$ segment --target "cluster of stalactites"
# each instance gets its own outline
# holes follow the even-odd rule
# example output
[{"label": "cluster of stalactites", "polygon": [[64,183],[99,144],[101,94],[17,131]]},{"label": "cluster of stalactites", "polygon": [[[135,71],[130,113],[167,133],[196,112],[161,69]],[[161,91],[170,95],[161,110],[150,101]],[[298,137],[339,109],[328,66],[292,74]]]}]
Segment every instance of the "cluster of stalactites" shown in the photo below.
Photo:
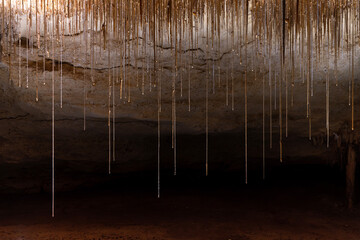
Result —
[{"label": "cluster of stalactites", "polygon": [[[306,110],[309,123],[309,136],[311,140],[311,100],[314,82],[313,71],[325,64],[326,74],[326,124],[327,146],[329,146],[330,126],[330,57],[334,62],[334,72],[337,85],[337,60],[347,53],[352,76],[349,82],[349,104],[352,108],[352,130],[354,126],[354,50],[359,41],[360,23],[360,0],[0,0],[2,8],[1,30],[3,52],[7,52],[10,74],[13,79],[12,66],[18,66],[18,87],[22,86],[23,53],[26,53],[26,87],[29,87],[29,52],[34,53],[36,58],[43,57],[42,67],[40,71],[40,61],[36,61],[35,69],[36,101],[38,101],[39,72],[43,73],[42,80],[46,79],[46,61],[52,60],[52,198],[52,213],[54,217],[54,176],[55,144],[54,137],[55,115],[55,58],[60,62],[60,104],[62,108],[62,71],[63,55],[67,57],[67,62],[72,62],[74,74],[77,65],[90,70],[92,84],[95,85],[94,74],[99,59],[107,58],[106,63],[109,90],[108,94],[109,174],[111,173],[111,160],[115,161],[116,92],[115,86],[120,85],[119,97],[131,103],[132,78],[127,78],[127,67],[134,66],[136,87],[140,87],[139,79],[142,78],[141,87],[144,96],[145,81],[149,80],[149,90],[157,86],[158,96],[158,196],[160,196],[160,118],[162,98],[161,89],[162,72],[166,66],[158,59],[171,54],[163,54],[164,49],[171,51],[172,71],[171,97],[172,101],[172,147],[174,151],[174,172],[176,176],[176,105],[178,93],[178,78],[180,78],[180,96],[183,97],[183,81],[186,68],[188,80],[188,105],[191,110],[191,77],[194,61],[182,60],[200,50],[204,56],[206,95],[205,120],[206,142],[206,175],[208,174],[209,130],[209,88],[215,94],[215,74],[221,88],[221,74],[226,75],[226,105],[229,106],[229,95],[231,95],[231,105],[234,112],[235,80],[234,67],[235,57],[245,69],[242,76],[244,84],[245,166],[245,182],[247,183],[247,134],[248,122],[247,79],[248,72],[255,71],[255,81],[259,71],[256,65],[262,62],[263,86],[263,178],[265,175],[265,75],[268,75],[269,89],[270,148],[272,148],[272,120],[273,106],[279,110],[279,131],[280,161],[282,161],[283,131],[283,114],[285,121],[285,136],[288,137],[288,105],[292,106],[296,71],[306,85]],[[84,87],[84,131],[86,128],[86,79],[87,71],[83,71]],[[224,53],[229,53],[232,59],[223,72],[220,62]],[[70,43],[75,50],[71,53],[62,54]],[[141,76],[139,77],[138,59],[142,59]],[[22,49],[22,40],[25,36],[26,51]],[[291,99],[287,96],[291,88]],[[285,115],[281,108],[285,105]],[[285,91],[285,104],[282,95]]]},{"label": "cluster of stalactites", "polygon": [[[243,27],[246,17],[251,27],[249,31],[268,38],[283,38],[281,28],[284,20],[288,34],[294,31],[295,37],[301,37],[301,32],[307,30],[307,18],[311,17],[311,26],[316,29],[316,37],[320,45],[323,37],[327,32],[331,33],[332,46],[339,46],[340,42],[339,35],[341,29],[349,26],[348,22],[359,20],[359,0],[353,0],[216,0],[52,0],[3,0],[4,9],[7,13],[11,9],[13,16],[28,14],[31,24],[35,25],[34,17],[38,16],[41,20],[45,14],[50,22],[53,14],[55,16],[57,37],[59,38],[62,20],[66,22],[64,32],[68,34],[77,33],[86,30],[103,31],[105,37],[110,36],[114,39],[122,40],[135,37],[147,27],[150,40],[167,39],[172,42],[181,32],[174,33],[176,26],[182,25],[182,31],[193,31],[195,23],[208,26],[211,36],[220,36],[222,31],[226,30],[226,24],[229,23],[239,28]],[[40,27],[34,27],[38,31],[45,31]],[[282,9],[283,1],[286,7]],[[108,42],[104,41],[105,48]],[[285,20],[283,17],[283,10],[285,14]]]}]

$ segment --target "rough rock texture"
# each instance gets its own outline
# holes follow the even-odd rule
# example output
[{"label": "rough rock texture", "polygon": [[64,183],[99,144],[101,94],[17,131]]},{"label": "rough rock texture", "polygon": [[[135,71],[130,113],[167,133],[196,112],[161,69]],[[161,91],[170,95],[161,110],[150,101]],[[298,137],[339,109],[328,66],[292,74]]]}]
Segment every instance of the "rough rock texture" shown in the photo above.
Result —
[{"label": "rough rock texture", "polygon": [[[289,109],[289,136],[284,141],[284,164],[279,164],[278,125],[278,110],[273,111],[273,149],[269,148],[269,110],[268,92],[266,96],[266,181],[262,181],[262,76],[252,72],[248,74],[249,118],[249,185],[244,186],[244,94],[242,68],[235,68],[235,110],[225,104],[226,70],[222,74],[221,87],[209,95],[209,177],[205,178],[205,97],[204,66],[200,59],[192,75],[192,111],[188,113],[186,79],[185,77],[183,97],[178,96],[177,109],[178,134],[177,139],[177,177],[173,176],[173,152],[171,146],[171,90],[172,70],[170,60],[163,74],[163,94],[161,153],[161,199],[156,199],[157,135],[156,111],[157,107],[156,87],[142,95],[141,88],[132,85],[132,103],[120,99],[117,90],[116,123],[116,161],[112,163],[112,175],[108,176],[108,87],[106,70],[95,70],[96,86],[92,86],[88,71],[85,76],[86,92],[86,131],[83,130],[83,107],[84,75],[81,67],[77,67],[74,76],[72,66],[63,64],[63,108],[60,108],[59,71],[56,65],[55,178],[55,219],[50,219],[51,160],[51,60],[46,60],[46,81],[42,81],[42,70],[39,70],[39,102],[35,102],[36,90],[35,60],[39,61],[39,69],[42,69],[42,58],[32,57],[29,63],[29,89],[23,74],[21,88],[17,86],[17,66],[12,64],[12,82],[6,64],[0,64],[0,206],[0,239],[220,239],[359,239],[359,211],[356,207],[351,213],[345,210],[344,178],[337,170],[324,165],[337,163],[342,153],[334,133],[341,129],[347,131],[351,116],[351,108],[348,104],[348,71],[344,68],[340,73],[341,84],[336,88],[332,79],[331,92],[331,149],[325,149],[325,85],[323,72],[316,72],[315,94],[312,98],[313,114],[313,139],[309,141],[306,114],[306,86],[301,79],[297,79],[294,94],[294,106]],[[355,117],[359,119],[358,104],[360,100],[356,94]],[[222,63],[223,70],[231,59],[225,57]],[[129,77],[137,74],[129,67]],[[25,58],[21,74],[26,73]],[[356,80],[355,93],[359,92],[360,88]],[[356,130],[360,126],[356,119]]]},{"label": "rough rock texture", "polygon": [[[78,50],[64,49],[63,58],[63,107],[60,109],[60,74],[59,53],[56,58],[55,72],[56,160],[64,174],[68,167],[82,170],[106,172],[108,153],[108,130],[107,126],[108,106],[108,73],[105,53],[98,60],[98,65],[93,74],[94,85],[91,81],[91,71],[80,64],[84,60],[79,57],[72,63],[72,51]],[[21,78],[19,82],[18,55],[13,55],[10,82],[7,64],[2,64],[0,69],[1,97],[1,155],[3,164],[12,164],[16,163],[42,165],[49,167],[51,152],[51,82],[52,59],[46,57],[45,72],[45,81],[43,77],[43,56],[35,56],[29,49],[29,69],[26,68],[26,44],[20,48],[22,59]],[[338,129],[351,120],[351,108],[348,104],[348,90],[349,78],[348,59],[339,59],[339,86],[335,86],[335,79],[331,78],[330,108],[331,148],[326,150],[325,143],[325,71],[314,71],[314,95],[311,99],[312,107],[312,141],[308,141],[308,120],[306,116],[306,84],[297,73],[293,92],[290,83],[288,88],[289,126],[288,138],[285,138],[285,83],[283,83],[283,105],[284,159],[288,162],[298,161],[307,162],[335,163],[336,159],[333,135]],[[138,60],[139,71],[135,71],[133,61],[127,68],[128,82],[131,78],[131,103],[124,98],[120,100],[120,78],[116,79],[116,161],[113,165],[113,171],[125,172],[152,169],[156,166],[157,112],[157,89],[152,81],[155,76],[154,72],[145,72],[145,91],[143,96],[141,88],[143,59]],[[209,75],[209,143],[210,169],[237,170],[243,172],[244,157],[244,65],[234,64],[234,110],[231,109],[231,62],[240,62],[239,57],[225,51],[222,55],[220,85],[217,73]],[[191,71],[191,112],[188,111],[188,70],[180,68],[176,84],[177,90],[177,129],[178,135],[177,148],[179,168],[194,168],[203,174],[205,154],[205,96],[206,62],[203,50],[199,49],[195,52],[194,67]],[[263,63],[249,62],[248,85],[249,153],[250,167],[261,173],[262,141],[262,95]],[[163,68],[161,75],[162,83],[162,167],[172,169],[171,131],[171,85],[173,77],[173,60],[171,56],[171,49],[164,47],[163,58],[158,60]],[[273,148],[269,149],[269,95],[268,76],[265,71],[266,153],[268,163],[278,164],[279,151],[278,102],[273,104]],[[28,181],[29,189],[36,191],[48,188],[48,180],[45,175],[41,183],[30,173],[24,170],[28,178],[38,182]],[[355,128],[359,128],[358,93],[360,89],[358,82],[360,68],[355,68],[355,117],[356,121]],[[84,91],[86,95],[86,131],[83,131]],[[66,185],[78,185],[72,179],[70,183],[57,183],[58,189]],[[226,106],[226,84],[228,80],[229,106]],[[35,101],[37,80],[39,85],[39,102]],[[253,41],[249,42],[249,53],[253,51]],[[183,57],[190,62],[190,52]],[[15,189],[20,186],[3,186]],[[211,91],[215,80],[215,92]],[[36,72],[36,60],[38,64],[38,72]],[[28,89],[26,80],[28,70]],[[181,80],[183,88],[181,97]],[[275,94],[273,85],[273,101]],[[13,180],[12,185],[18,184]]]}]

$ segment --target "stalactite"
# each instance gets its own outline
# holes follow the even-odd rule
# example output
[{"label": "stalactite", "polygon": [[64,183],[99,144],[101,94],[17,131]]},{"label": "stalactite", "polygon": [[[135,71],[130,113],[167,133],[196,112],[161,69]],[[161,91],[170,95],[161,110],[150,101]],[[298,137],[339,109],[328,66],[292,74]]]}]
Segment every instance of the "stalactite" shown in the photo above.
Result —
[{"label": "stalactite", "polygon": [[[350,34],[349,17],[350,19],[349,9],[346,9],[345,25],[346,37],[346,45],[348,60],[348,66],[349,74],[351,71],[351,62],[350,45]],[[352,78],[348,78],[348,103],[350,107],[352,104]],[[351,114],[351,128],[353,128],[353,113],[352,115],[353,109],[352,111],[353,107],[352,105]]]},{"label": "stalactite", "polygon": [[354,62],[355,38],[355,30],[354,25],[355,19],[353,15],[353,10],[351,10],[351,16],[352,20],[350,25],[351,29],[351,36],[350,34],[351,42],[351,86],[352,84],[351,91],[352,91],[351,93],[352,105],[351,103],[352,109],[352,130],[356,129],[355,128],[354,123],[354,98],[355,98],[354,94],[355,90],[354,91],[355,86],[354,75]]},{"label": "stalactite", "polygon": [[160,170],[161,144],[161,121],[160,117],[161,109],[161,78],[162,72],[160,69],[159,75],[160,75],[159,79],[158,88],[158,92],[157,101],[158,101],[157,118],[157,159],[157,197],[160,198]]},{"label": "stalactite", "polygon": [[[194,49],[194,36],[195,38],[194,29],[194,24],[193,11],[192,13],[193,7],[193,2],[191,2],[191,5],[189,2],[189,7],[190,11],[189,16],[190,17],[189,22],[190,33],[189,34],[190,39],[189,44],[189,49]],[[191,63],[189,63],[188,72],[188,110],[190,113],[191,109],[191,69],[193,69],[193,66],[194,54],[192,51],[191,56]]]},{"label": "stalactite", "polygon": [[[30,5],[28,10],[27,19],[27,32],[26,49],[26,88],[30,87],[29,86],[29,44],[30,40],[31,22],[31,5]],[[29,5],[31,2],[32,1],[29,1]]]},{"label": "stalactite", "polygon": [[[205,101],[205,124],[206,150],[205,148],[206,154],[206,176],[208,176],[208,172],[209,146],[209,121],[208,117],[209,105],[209,70],[210,72],[209,60],[207,60],[207,65],[205,82],[206,86]],[[207,12],[206,29],[206,52],[207,56],[206,59],[209,59],[209,24],[209,15]],[[208,11],[208,10],[209,9],[205,10]]]},{"label": "stalactite", "polygon": [[[220,14],[218,13],[217,16],[217,35],[218,47],[217,45],[218,58],[219,60],[217,61],[218,65],[218,86],[220,89],[221,85],[221,63],[220,59],[221,53],[221,25],[220,27],[221,21]],[[221,3],[220,1],[216,1],[217,3],[217,12],[221,12]],[[191,33],[193,32],[192,30]],[[192,29],[192,26],[191,27]]]},{"label": "stalactite", "polygon": [[[225,1],[225,16],[226,34],[226,49],[230,48],[229,47],[229,20],[227,16],[228,12],[227,1]],[[226,106],[229,106],[229,66],[227,66],[226,69]]]},{"label": "stalactite", "polygon": [[244,93],[245,99],[245,184],[249,183],[248,182],[248,112],[247,85],[248,57],[248,3],[249,5],[248,0],[246,0],[245,7],[244,5],[245,13],[244,11],[245,23],[245,68],[244,85],[244,89],[245,95]]},{"label": "stalactite", "polygon": [[1,31],[2,33],[1,37],[2,35],[1,42],[2,46],[4,46],[3,48],[5,49],[5,42],[6,44],[5,37],[5,17],[6,19],[5,12],[5,0],[2,0],[2,25],[1,29],[2,27]]},{"label": "stalactite", "polygon": [[51,38],[52,42],[52,217],[56,216],[55,215],[55,43],[54,38],[55,32],[55,23],[54,0],[52,3],[52,34]]},{"label": "stalactite", "polygon": [[[86,70],[88,51],[87,30],[87,18],[85,2],[83,2],[83,11],[84,9],[83,15],[85,19],[84,18],[83,30],[84,48],[84,52],[83,54],[85,58],[84,57],[83,80],[83,131],[86,131]],[[82,38],[79,40],[82,41]],[[81,49],[81,45],[80,45],[80,49]],[[81,42],[80,42],[80,44],[83,43]]]},{"label": "stalactite", "polygon": [[60,23],[61,28],[60,45],[60,108],[64,107],[63,106],[63,52],[64,34],[64,21],[63,10],[61,10],[61,14]]},{"label": "stalactite", "polygon": [[269,74],[269,112],[269,140],[270,149],[272,149],[273,138],[272,134],[273,130],[273,120],[272,116],[273,112],[272,107],[272,85],[273,87],[272,78],[272,68],[271,55],[272,53],[270,41],[269,42]]},{"label": "stalactite", "polygon": [[285,77],[285,137],[288,138],[288,132],[289,126],[288,122],[289,114],[289,106],[288,95],[288,80],[287,69],[287,65],[285,65],[284,74],[285,74],[284,79]]},{"label": "stalactite", "polygon": [[44,24],[44,45],[43,62],[43,82],[45,85],[46,79],[46,64],[47,48],[47,10],[46,12],[47,6],[47,0],[42,0],[44,1],[43,5],[44,4],[43,8],[44,8],[43,18]]},{"label": "stalactite", "polygon": [[[182,18],[178,21],[179,23],[179,44],[179,59],[180,65],[179,69],[180,87],[180,98],[184,97],[183,96],[183,85],[182,70],[183,72],[182,63],[182,29],[182,24],[183,18]],[[179,2],[179,8],[178,10],[181,14],[181,8],[182,10],[181,3],[182,2]],[[155,54],[154,56],[156,56]],[[155,47],[155,44],[154,45]],[[155,50],[154,51],[155,53]]]},{"label": "stalactite", "polygon": [[[112,82],[112,120],[112,159],[115,163],[116,159],[116,113],[115,88],[115,74],[113,71]],[[114,63],[112,67],[114,71],[115,69]]]},{"label": "stalactite", "polygon": [[[38,0],[36,0],[35,10],[36,24],[36,33],[37,47],[37,51],[39,51],[40,47],[40,24],[38,18],[38,10],[39,12],[38,4]],[[35,101],[38,102],[39,100],[39,91],[38,93],[39,88],[39,84],[38,69],[38,60],[36,60],[36,65],[35,69],[36,75],[36,92]]]},{"label": "stalactite", "polygon": [[281,76],[279,80],[279,136],[280,134],[279,140],[279,144],[280,148],[279,152],[280,156],[280,162],[284,161],[283,160],[283,138],[282,111],[282,84],[285,77],[284,67],[285,63],[285,21],[286,15],[285,17],[286,9],[286,0],[282,0],[281,9],[280,7],[282,14],[282,27],[281,42],[280,46],[281,50],[280,56],[281,68]]},{"label": "stalactite", "polygon": [[278,92],[278,88],[277,84],[278,86],[277,80],[278,82],[278,75],[277,73],[273,74],[275,75],[274,78],[274,110],[277,110],[278,105],[277,100],[278,102],[278,96],[277,98]]},{"label": "stalactite", "polygon": [[8,36],[9,36],[8,52],[9,56],[9,80],[10,84],[12,80],[12,70],[11,72],[12,66],[11,56],[12,40],[11,28],[12,24],[12,0],[9,0],[9,24],[10,28]]},{"label": "stalactite", "polygon": [[292,108],[294,105],[294,96],[295,78],[295,55],[296,37],[296,29],[294,26],[296,18],[295,20],[296,12],[295,14],[295,9],[293,6],[291,14],[292,17],[290,21],[290,44],[291,62],[291,104],[290,104]]},{"label": "stalactite", "polygon": [[176,8],[175,3],[177,2],[173,0],[171,6],[171,13],[174,18],[172,19],[171,32],[170,30],[171,38],[171,43],[174,44],[174,70],[172,86],[172,142],[174,166],[174,175],[176,175],[177,171],[177,164],[176,143],[176,89],[177,67],[177,19]]},{"label": "stalactite", "polygon": [[263,95],[262,104],[263,110],[262,108],[263,114],[263,122],[262,137],[263,145],[262,154],[263,173],[262,175],[264,180],[265,178],[265,74],[263,77],[263,81],[262,85],[263,89]]},{"label": "stalactite", "polygon": [[310,112],[311,106],[310,99],[311,95],[311,91],[310,87],[311,81],[311,60],[312,56],[311,51],[311,40],[312,42],[311,35],[311,31],[312,33],[311,26],[311,18],[310,20],[311,12],[311,7],[312,6],[308,5],[307,12],[307,53],[308,57],[307,62],[308,66],[306,70],[307,76],[307,104],[309,125],[309,140],[311,140],[311,118],[312,120],[311,114],[311,110]]},{"label": "stalactite", "polygon": [[234,74],[234,66],[235,58],[234,60],[235,54],[235,38],[234,33],[235,35],[234,22],[234,12],[233,14],[234,9],[232,6],[231,11],[231,28],[232,26],[231,33],[231,54],[232,58],[231,63],[231,100],[231,108],[233,112],[235,109],[235,95]]},{"label": "stalactite", "polygon": [[[289,106],[288,101],[288,75],[287,73],[288,65],[285,61],[286,41],[286,36],[288,35],[286,29],[286,21],[287,23],[286,16],[286,11],[287,13],[286,6],[286,0],[284,0],[282,8],[283,14],[283,26],[282,45],[283,51],[282,49],[283,58],[282,56],[283,61],[282,70],[282,75],[283,73],[282,79],[285,83],[285,138],[288,138],[288,111],[289,113],[288,104]],[[291,56],[291,52],[290,50],[290,54]]]},{"label": "stalactite", "polygon": [[112,93],[111,88],[112,90],[111,81],[111,51],[110,30],[110,19],[111,5],[109,2],[109,6],[110,7],[106,8],[106,19],[103,20],[106,21],[106,34],[108,34],[107,39],[107,46],[104,46],[107,48],[108,62],[107,66],[108,70],[108,173],[111,174],[111,159],[112,161],[111,151],[112,147],[111,142],[112,138],[111,137],[111,98]]},{"label": "stalactite", "polygon": [[330,142],[330,125],[329,121],[330,115],[330,82],[329,77],[330,71],[329,67],[330,51],[330,36],[328,31],[327,36],[327,57],[326,64],[327,62],[326,69],[326,142],[327,148],[329,148]]},{"label": "stalactite", "polygon": [[90,30],[91,28],[90,46],[90,64],[91,64],[90,68],[90,72],[91,84],[93,85],[95,84],[94,75],[94,71],[95,53],[95,36],[94,38],[95,26],[94,22],[95,20],[95,13],[94,0],[91,0],[91,7],[92,11],[91,14],[92,18],[90,19],[91,23],[90,23],[91,25]]},{"label": "stalactite", "polygon": [[[22,78],[21,74],[22,72],[21,70],[22,66],[21,61],[22,63],[22,55],[21,51],[22,45],[22,39],[21,32],[19,32],[18,55],[18,87],[21,87]],[[19,21],[18,16],[19,18],[19,14],[17,14],[17,21]]]}]

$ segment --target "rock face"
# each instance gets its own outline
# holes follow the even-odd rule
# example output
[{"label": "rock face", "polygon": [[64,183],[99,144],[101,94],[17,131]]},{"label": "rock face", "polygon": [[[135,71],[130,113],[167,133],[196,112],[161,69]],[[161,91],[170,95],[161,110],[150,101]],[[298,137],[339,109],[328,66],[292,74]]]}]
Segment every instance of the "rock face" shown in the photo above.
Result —
[{"label": "rock face", "polygon": [[[193,61],[191,69],[179,68],[176,83],[177,150],[179,167],[202,170],[204,166],[205,151],[206,81],[208,79],[209,153],[210,168],[243,172],[244,156],[244,67],[239,56],[225,51],[221,54],[221,58],[215,65],[209,64],[203,50],[199,47],[193,55],[185,50],[184,61]],[[63,51],[63,64],[60,64],[60,55],[56,59],[54,69],[55,82],[56,156],[60,171],[66,169],[81,170],[82,174],[107,173],[108,145],[109,79],[105,52],[98,60],[98,68],[91,70],[81,63],[83,59],[77,59],[73,62],[72,57],[78,46],[75,41],[73,47]],[[173,164],[173,153],[171,148],[172,94],[172,84],[174,73],[172,50],[163,47],[162,58],[158,58],[159,70],[155,72],[152,68],[146,69],[146,59],[138,59],[136,65],[132,61],[126,68],[127,89],[121,89],[120,84],[124,79],[116,65],[115,55],[111,64],[116,67],[110,70],[110,86],[111,97],[115,96],[115,112],[110,99],[111,112],[115,114],[116,127],[115,150],[116,161],[112,163],[114,172],[128,172],[155,169],[156,165],[157,118],[159,82],[161,78],[161,142],[162,168],[171,169]],[[48,172],[51,153],[51,97],[52,59],[42,56],[33,54],[24,44],[17,48],[11,64],[11,79],[9,79],[9,64],[6,56],[0,70],[1,92],[1,157],[6,168],[18,163],[29,164],[29,168],[24,170],[24,175],[33,180],[34,174],[43,176],[41,181],[47,182]],[[332,149],[326,149],[325,124],[325,72],[320,70],[324,67],[319,63],[318,69],[314,71],[314,94],[311,98],[311,120],[312,140],[308,141],[309,131],[309,122],[306,115],[306,83],[300,75],[296,75],[294,85],[282,83],[282,109],[284,141],[284,161],[295,161],[309,159],[322,163],[336,161]],[[269,164],[277,164],[279,156],[279,88],[278,75],[279,67],[275,64],[271,88],[268,84],[268,73],[263,63],[251,62],[249,57],[249,70],[247,74],[249,163],[249,167],[261,172],[263,111],[263,95],[265,106],[265,131],[266,157]],[[330,146],[334,145],[333,134],[346,122],[351,122],[351,108],[348,103],[349,95],[349,80],[348,59],[339,58],[339,85],[335,87],[335,79],[331,77],[330,96]],[[48,189],[40,182],[32,183],[29,179],[30,190]],[[354,86],[356,107],[360,101],[357,95],[360,90],[357,77]],[[355,106],[355,130],[359,127],[359,111]],[[44,169],[29,174],[33,164]],[[249,56],[254,50],[253,41],[249,41]],[[77,185],[72,179],[71,183],[57,183],[61,186]],[[272,110],[272,132],[270,132],[270,105]],[[285,125],[288,125],[288,137],[285,137]],[[356,68],[355,76],[359,76],[359,68]],[[60,46],[56,45],[56,52],[60,52]],[[18,59],[21,51],[20,70]],[[84,131],[84,112],[85,116],[86,131]],[[18,186],[3,186],[15,189]],[[39,98],[36,102],[37,88]],[[189,93],[191,108],[189,112]],[[132,97],[129,102],[129,91]],[[357,58],[356,66],[360,65]],[[286,104],[288,110],[286,119]],[[270,104],[270,90],[272,99]],[[300,71],[298,66],[296,72]]]}]

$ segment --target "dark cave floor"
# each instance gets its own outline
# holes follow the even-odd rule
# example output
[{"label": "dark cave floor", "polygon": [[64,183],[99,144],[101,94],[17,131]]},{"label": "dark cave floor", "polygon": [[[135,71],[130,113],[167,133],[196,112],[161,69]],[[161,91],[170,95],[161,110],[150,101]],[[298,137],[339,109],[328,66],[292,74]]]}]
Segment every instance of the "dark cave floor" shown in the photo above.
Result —
[{"label": "dark cave floor", "polygon": [[[90,182],[97,177],[104,179],[100,183],[80,186],[75,189],[56,193],[56,217],[51,219],[51,196],[49,192],[22,194],[3,194],[0,198],[0,239],[5,240],[81,239],[92,240],[119,239],[202,239],[248,240],[253,239],[285,240],[360,239],[360,213],[359,202],[351,212],[345,206],[343,177],[336,169],[321,165],[284,165],[271,168],[267,171],[268,178],[264,181],[252,177],[248,185],[244,184],[243,174],[236,172],[221,173],[215,170],[207,177],[201,176],[200,172],[186,171],[180,168],[177,176],[172,176],[172,169],[163,169],[161,181],[161,198],[157,199],[157,184],[156,172],[146,172],[134,174],[115,174],[111,176],[86,175]],[[67,177],[80,175],[83,173],[79,170],[68,173]],[[58,174],[57,180],[66,175]],[[254,172],[249,176],[256,176]]]}]

